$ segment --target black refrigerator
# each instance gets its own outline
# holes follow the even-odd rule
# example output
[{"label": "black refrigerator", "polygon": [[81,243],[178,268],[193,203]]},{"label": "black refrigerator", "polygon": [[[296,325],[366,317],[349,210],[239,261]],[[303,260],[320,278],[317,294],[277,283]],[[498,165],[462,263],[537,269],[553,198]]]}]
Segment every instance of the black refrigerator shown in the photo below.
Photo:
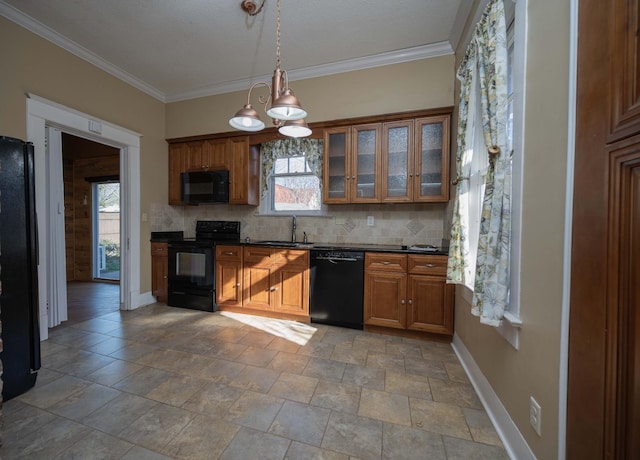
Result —
[{"label": "black refrigerator", "polygon": [[0,310],[2,349],[0,356],[2,364],[2,399],[6,401],[25,392],[34,386],[40,364],[40,342],[38,314],[37,242],[37,227],[35,207],[34,166],[34,145],[15,138],[0,136]]}]

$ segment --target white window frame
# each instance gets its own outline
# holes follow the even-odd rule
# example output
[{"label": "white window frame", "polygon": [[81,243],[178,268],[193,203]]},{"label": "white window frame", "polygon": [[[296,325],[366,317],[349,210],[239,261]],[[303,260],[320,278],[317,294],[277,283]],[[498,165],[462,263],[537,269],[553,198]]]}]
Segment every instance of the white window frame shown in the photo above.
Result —
[{"label": "white window frame", "polygon": [[[270,216],[289,216],[293,215],[300,216],[315,216],[324,217],[328,216],[328,209],[326,204],[322,200],[322,193],[323,181],[321,176],[319,179],[319,190],[321,205],[319,210],[275,210],[274,196],[275,190],[275,178],[285,176],[284,174],[277,174],[273,173],[268,175],[267,194],[261,197],[259,209],[259,215]],[[302,175],[316,175],[312,172],[302,174],[294,173],[286,174],[291,176]],[[261,169],[265,166],[261,165]],[[264,177],[262,173],[260,177]]]}]

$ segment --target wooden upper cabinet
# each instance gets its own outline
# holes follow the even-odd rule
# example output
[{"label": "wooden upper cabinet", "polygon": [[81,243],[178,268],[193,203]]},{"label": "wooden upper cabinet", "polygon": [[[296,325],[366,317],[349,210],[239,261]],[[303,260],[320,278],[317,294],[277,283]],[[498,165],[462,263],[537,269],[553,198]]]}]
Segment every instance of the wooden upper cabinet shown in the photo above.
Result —
[{"label": "wooden upper cabinet", "polygon": [[399,202],[409,202],[413,200],[414,151],[413,146],[414,135],[413,127],[415,123],[411,120],[384,124],[382,130],[382,172],[381,177],[382,201]]},{"label": "wooden upper cabinet", "polygon": [[350,135],[351,131],[349,127],[342,127],[340,128],[329,128],[324,130],[324,150],[323,179],[324,183],[323,192],[323,201],[326,203],[348,203],[350,199],[347,186],[351,175],[350,148]]},{"label": "wooden upper cabinet", "polygon": [[446,202],[449,198],[449,172],[450,114],[401,119],[392,121],[331,128],[326,128],[324,132],[324,202],[332,204],[346,203],[405,202]]},{"label": "wooden upper cabinet", "polygon": [[236,204],[259,205],[259,147],[250,145],[248,136],[243,137],[229,138],[227,145],[227,157],[230,173],[230,204]]},{"label": "wooden upper cabinet", "polygon": [[415,120],[415,139],[413,181],[413,201],[424,202],[446,202],[449,198],[449,167],[450,151],[449,147],[450,139],[450,116],[442,116],[428,117]]},{"label": "wooden upper cabinet", "polygon": [[169,174],[168,197],[168,201],[170,205],[181,205],[183,204],[181,196],[181,173],[186,170],[185,160],[187,155],[185,143],[169,144]]},{"label": "wooden upper cabinet", "polygon": [[381,134],[381,124],[372,124],[356,126],[352,127],[352,149],[351,162],[352,160],[351,177],[347,182],[351,193],[351,202],[356,203],[361,203],[378,202],[380,195],[379,189],[380,179],[380,156]]},{"label": "wooden upper cabinet", "polygon": [[181,197],[181,173],[189,171],[208,171],[228,169],[230,177],[230,204],[242,204],[255,205],[259,204],[259,150],[257,146],[250,145],[248,136],[210,139],[202,141],[177,142],[169,144],[169,205],[183,205]]}]

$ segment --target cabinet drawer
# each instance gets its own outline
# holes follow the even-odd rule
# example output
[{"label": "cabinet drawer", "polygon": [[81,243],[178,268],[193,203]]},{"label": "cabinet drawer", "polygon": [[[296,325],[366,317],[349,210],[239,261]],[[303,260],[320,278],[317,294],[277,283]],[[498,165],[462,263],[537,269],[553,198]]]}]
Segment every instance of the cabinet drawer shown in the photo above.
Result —
[{"label": "cabinet drawer", "polygon": [[242,246],[234,246],[224,245],[222,246],[216,246],[216,260],[241,261],[242,259]]},{"label": "cabinet drawer", "polygon": [[412,274],[423,274],[441,276],[446,276],[447,266],[447,256],[427,255],[408,255],[408,272]]},{"label": "cabinet drawer", "polygon": [[279,265],[298,266],[307,268],[309,265],[309,250],[304,250],[278,249],[280,250],[276,250],[275,257],[275,263]]},{"label": "cabinet drawer", "polygon": [[365,269],[370,270],[380,270],[398,272],[406,272],[407,262],[407,256],[403,254],[385,253],[365,253]]},{"label": "cabinet drawer", "polygon": [[263,265],[269,267],[271,267],[274,263],[275,256],[273,248],[262,247],[246,246],[243,249],[243,256],[245,264],[254,266]]},{"label": "cabinet drawer", "polygon": [[151,255],[154,256],[163,256],[167,257],[168,255],[168,244],[164,242],[151,242]]}]

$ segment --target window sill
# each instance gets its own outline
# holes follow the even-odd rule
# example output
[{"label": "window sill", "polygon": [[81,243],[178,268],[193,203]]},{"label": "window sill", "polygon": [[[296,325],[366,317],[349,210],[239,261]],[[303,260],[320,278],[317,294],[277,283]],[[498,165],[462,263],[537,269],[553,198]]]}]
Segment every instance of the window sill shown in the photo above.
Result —
[{"label": "window sill", "polygon": [[[523,325],[523,322],[519,316],[517,316],[510,312],[505,312],[504,316],[504,320],[501,325],[494,329],[510,344],[517,350],[519,347],[519,333]],[[460,295],[462,299],[470,305],[472,305],[473,299],[473,290],[465,285],[460,285],[456,292]]]}]

